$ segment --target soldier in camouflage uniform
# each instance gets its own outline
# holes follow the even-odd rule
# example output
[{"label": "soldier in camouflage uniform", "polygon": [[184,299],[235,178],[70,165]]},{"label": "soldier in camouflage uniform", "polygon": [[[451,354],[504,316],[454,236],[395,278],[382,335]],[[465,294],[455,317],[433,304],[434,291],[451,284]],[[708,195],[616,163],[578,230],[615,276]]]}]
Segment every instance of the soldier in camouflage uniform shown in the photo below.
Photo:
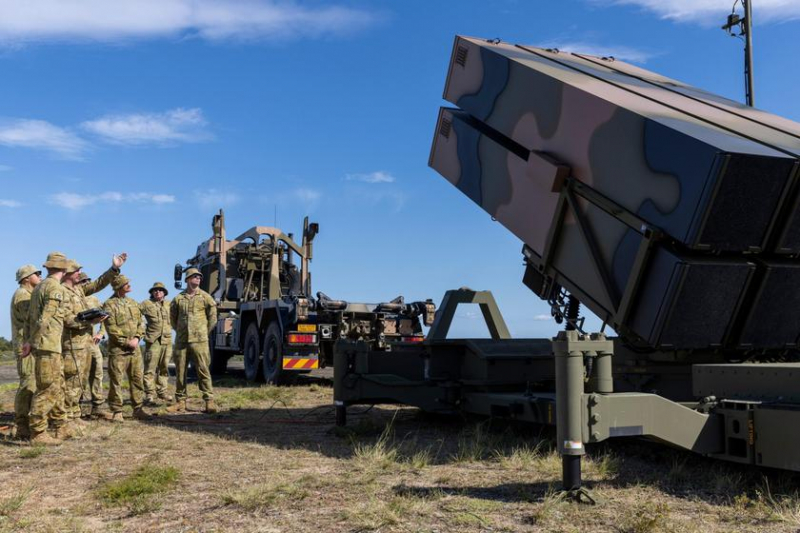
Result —
[{"label": "soldier in camouflage uniform", "polygon": [[12,325],[12,346],[17,362],[17,367],[19,378],[19,386],[15,398],[15,420],[16,430],[15,437],[19,439],[30,439],[29,417],[30,405],[35,390],[34,361],[32,357],[22,357],[22,352],[25,323],[27,322],[31,295],[34,289],[41,282],[41,271],[33,265],[25,265],[16,271],[16,280],[19,286],[12,298],[10,313]]},{"label": "soldier in camouflage uniform", "polygon": [[146,346],[144,360],[144,385],[147,404],[157,405],[155,395],[159,399],[168,401],[171,399],[168,393],[168,363],[172,353],[172,329],[170,321],[170,304],[166,297],[168,292],[163,283],[156,282],[149,291],[150,299],[144,301],[139,305],[146,322],[145,342]]},{"label": "soldier in camouflage uniform", "polygon": [[144,420],[151,418],[143,409],[143,365],[139,344],[145,333],[141,311],[137,302],[125,295],[131,291],[130,280],[122,275],[116,278],[112,284],[115,294],[104,303],[103,309],[110,315],[104,324],[108,337],[108,368],[110,384],[108,399],[114,422],[123,422],[122,410],[123,406],[122,387],[123,378],[127,377],[130,387],[130,398],[133,409],[133,417]]},{"label": "soldier in camouflage uniform", "polygon": [[90,365],[91,357],[90,347],[94,344],[92,327],[103,319],[90,322],[79,321],[76,315],[91,308],[86,301],[86,296],[100,291],[110,284],[119,273],[119,269],[113,266],[96,280],[90,283],[80,284],[81,265],[74,261],[70,261],[62,283],[65,289],[65,305],[67,310],[64,323],[64,331],[62,337],[62,351],[65,383],[66,387],[65,408],[70,419],[82,424],[81,418],[80,399],[83,392],[83,376]]},{"label": "soldier in camouflage uniform", "polygon": [[210,331],[216,326],[217,316],[216,302],[208,293],[199,288],[203,275],[195,268],[191,268],[186,271],[185,277],[187,288],[173,300],[170,309],[172,327],[176,332],[175,358],[176,374],[176,404],[168,409],[169,412],[180,412],[186,409],[186,369],[187,357],[191,358],[196,368],[199,384],[205,403],[205,412],[212,413],[217,411],[213,398],[212,382],[209,367],[210,356],[208,343]]},{"label": "soldier in camouflage uniform", "polygon": [[[101,322],[98,330],[93,328],[93,335],[89,347],[90,361],[82,373],[84,401],[91,401],[92,406],[91,417],[107,419],[112,415],[103,407],[105,400],[103,390],[103,355],[99,344],[105,336],[105,328]],[[95,295],[86,296],[86,301],[89,309],[102,308],[102,304]],[[91,279],[85,272],[81,272],[80,279],[81,284],[89,283]]]},{"label": "soldier in camouflage uniform", "polygon": [[[74,431],[69,427],[67,415],[64,406],[65,392],[62,357],[62,338],[65,309],[64,301],[65,297],[61,280],[69,263],[65,255],[58,252],[51,252],[43,266],[48,270],[48,277],[34,289],[31,298],[28,320],[25,327],[25,342],[21,355],[23,357],[34,356],[36,391],[32,399],[29,421],[32,444],[52,445],[60,443],[62,438],[74,437]],[[47,434],[48,420],[55,430],[55,438]]]}]

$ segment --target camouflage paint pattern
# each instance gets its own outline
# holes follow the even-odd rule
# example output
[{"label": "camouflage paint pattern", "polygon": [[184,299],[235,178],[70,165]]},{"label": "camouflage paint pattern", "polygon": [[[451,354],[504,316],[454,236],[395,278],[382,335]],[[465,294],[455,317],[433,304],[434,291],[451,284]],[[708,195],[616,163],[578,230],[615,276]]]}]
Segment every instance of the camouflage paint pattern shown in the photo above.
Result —
[{"label": "camouflage paint pattern", "polygon": [[[734,342],[733,324],[742,323],[739,308],[744,301],[766,310],[758,298],[760,254],[771,253],[795,201],[790,195],[797,180],[800,124],[789,127],[784,119],[751,121],[709,104],[710,97],[692,99],[664,88],[668,81],[648,82],[576,55],[457,36],[443,97],[461,109],[441,109],[429,164],[529,246],[540,259],[544,255],[561,195],[557,167],[562,164],[586,189],[607,198],[647,226],[665,232],[669,244],[658,249],[652,268],[646,269],[630,323],[615,324],[660,347],[701,348]],[[585,223],[582,229],[568,210],[550,260],[559,284],[580,295],[582,302],[603,319],[612,319],[630,281],[644,230],[584,199],[574,197]],[[749,347],[782,347],[796,344],[797,331],[791,334],[771,337],[753,335]],[[691,311],[704,322],[702,334],[679,335],[689,323],[676,309]],[[775,276],[795,288],[800,280],[792,269]],[[610,278],[606,283],[592,264],[599,263]],[[745,330],[758,322],[771,316],[749,317]],[[590,227],[594,250],[587,245],[585,226]],[[706,293],[690,295],[687,287],[701,288]],[[786,238],[782,249],[792,251],[792,238]],[[721,282],[717,285],[699,281],[710,278]],[[800,251],[800,222],[795,240]],[[724,260],[713,257],[721,251],[728,254]]]}]

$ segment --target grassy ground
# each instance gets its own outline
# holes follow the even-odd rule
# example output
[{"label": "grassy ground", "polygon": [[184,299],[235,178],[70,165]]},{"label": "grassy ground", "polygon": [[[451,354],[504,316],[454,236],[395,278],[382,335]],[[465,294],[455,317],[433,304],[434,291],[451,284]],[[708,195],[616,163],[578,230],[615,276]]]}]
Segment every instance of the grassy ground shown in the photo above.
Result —
[{"label": "grassy ground", "polygon": [[[190,407],[199,412],[159,417],[148,424],[129,420],[121,426],[92,421],[84,439],[53,448],[22,446],[6,439],[0,447],[0,531],[131,531],[356,532],[603,531],[620,533],[757,531],[794,533],[800,529],[800,485],[793,475],[745,468],[704,459],[639,441],[592,448],[583,472],[589,487],[603,503],[593,507],[564,503],[557,495],[561,465],[550,444],[551,435],[537,433],[535,429],[484,422],[429,418],[410,408],[353,408],[346,431],[334,428],[330,387],[323,383],[280,388],[253,388],[231,378],[218,384],[216,397],[223,411],[212,417],[199,413],[202,403],[195,388]],[[3,388],[0,399],[8,407],[13,391]]]}]

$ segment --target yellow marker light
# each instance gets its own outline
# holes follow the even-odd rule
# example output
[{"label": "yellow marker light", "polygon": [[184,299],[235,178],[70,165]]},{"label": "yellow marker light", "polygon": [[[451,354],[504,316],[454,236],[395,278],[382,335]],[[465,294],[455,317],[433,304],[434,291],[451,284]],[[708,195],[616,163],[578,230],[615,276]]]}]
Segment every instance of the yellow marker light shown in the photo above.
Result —
[{"label": "yellow marker light", "polygon": [[298,324],[297,327],[297,331],[302,332],[314,332],[318,329],[317,328],[316,324]]}]

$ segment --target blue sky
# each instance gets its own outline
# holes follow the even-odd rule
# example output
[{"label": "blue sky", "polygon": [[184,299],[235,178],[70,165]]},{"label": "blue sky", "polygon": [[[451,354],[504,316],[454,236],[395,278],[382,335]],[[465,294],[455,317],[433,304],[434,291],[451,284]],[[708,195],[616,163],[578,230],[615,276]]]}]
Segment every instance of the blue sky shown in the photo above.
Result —
[{"label": "blue sky", "polygon": [[[41,264],[49,250],[60,250],[82,262],[93,277],[105,269],[113,252],[127,251],[131,257],[124,271],[132,277],[137,300],[156,279],[169,283],[173,265],[192,256],[198,243],[209,236],[211,215],[224,207],[231,235],[255,225],[273,225],[274,218],[285,231],[299,232],[305,213],[321,224],[312,271],[315,288],[337,298],[366,301],[388,300],[396,296],[440,299],[446,289],[463,286],[494,291],[514,336],[552,336],[556,330],[547,307],[522,285],[521,243],[426,165],[454,35],[461,34],[612,55],[731,98],[743,99],[742,44],[718,29],[732,8],[729,0],[580,0],[552,2],[515,0],[293,1],[120,0],[0,0],[0,214],[5,252],[0,257],[0,291],[8,301],[15,288],[14,272],[23,263]],[[758,107],[800,121],[800,74],[793,66],[800,55],[800,0],[754,0],[756,96]],[[464,311],[455,326],[457,334],[479,333],[477,314]],[[0,306],[0,335],[9,336],[8,308]]]}]

